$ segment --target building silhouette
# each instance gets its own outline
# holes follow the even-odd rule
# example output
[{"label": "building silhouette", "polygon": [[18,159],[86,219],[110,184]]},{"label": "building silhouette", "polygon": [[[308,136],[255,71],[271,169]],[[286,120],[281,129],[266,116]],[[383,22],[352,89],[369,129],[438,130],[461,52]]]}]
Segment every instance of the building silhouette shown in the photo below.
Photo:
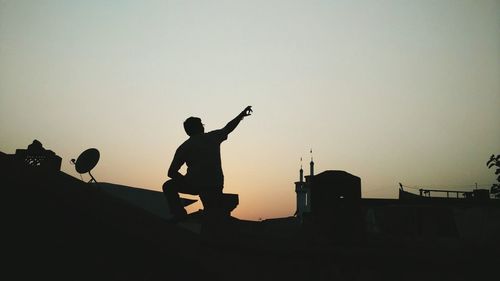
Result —
[{"label": "building silhouette", "polygon": [[314,162],[311,157],[310,166],[310,174],[306,176],[304,181],[303,171],[302,166],[299,172],[299,181],[295,182],[296,202],[296,211],[295,215],[300,218],[303,218],[305,214],[312,214],[319,217],[330,214],[340,202],[355,202],[361,200],[361,180],[360,178],[345,171],[339,170],[327,170],[315,175],[314,172]]},{"label": "building silhouette", "polygon": [[296,202],[296,211],[295,215],[301,219],[305,213],[309,213],[311,210],[311,180],[314,175],[314,163],[311,157],[310,168],[310,175],[305,177],[306,179],[304,182],[304,172],[302,166],[302,164],[299,173],[299,181],[295,182]]}]

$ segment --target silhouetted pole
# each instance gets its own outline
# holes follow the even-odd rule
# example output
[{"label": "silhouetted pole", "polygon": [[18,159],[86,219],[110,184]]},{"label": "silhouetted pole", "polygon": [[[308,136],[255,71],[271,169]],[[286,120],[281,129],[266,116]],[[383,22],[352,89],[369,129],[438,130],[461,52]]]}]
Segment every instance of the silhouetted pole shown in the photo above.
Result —
[{"label": "silhouetted pole", "polygon": [[312,153],[312,149],[310,150],[311,156],[310,168],[310,172],[311,180],[314,175],[314,165]]},{"label": "silhouetted pole", "polygon": [[303,174],[304,174],[302,166],[302,158],[300,159],[301,161],[301,166],[300,171],[299,175],[300,173],[299,179],[300,183],[303,183]]}]

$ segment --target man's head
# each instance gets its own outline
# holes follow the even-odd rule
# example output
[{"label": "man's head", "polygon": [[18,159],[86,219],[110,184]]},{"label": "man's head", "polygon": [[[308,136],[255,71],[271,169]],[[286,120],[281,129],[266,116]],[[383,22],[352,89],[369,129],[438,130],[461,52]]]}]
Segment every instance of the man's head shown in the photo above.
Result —
[{"label": "man's head", "polygon": [[191,136],[204,133],[204,127],[202,123],[200,118],[194,117],[190,117],[186,119],[184,123],[184,128],[186,132],[189,136]]}]

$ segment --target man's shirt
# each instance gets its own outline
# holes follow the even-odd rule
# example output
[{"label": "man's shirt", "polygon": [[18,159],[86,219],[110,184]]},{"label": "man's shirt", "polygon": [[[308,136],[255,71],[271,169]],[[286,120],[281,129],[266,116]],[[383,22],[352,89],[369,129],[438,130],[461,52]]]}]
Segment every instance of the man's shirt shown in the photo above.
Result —
[{"label": "man's shirt", "polygon": [[227,133],[221,129],[193,136],[180,145],[175,154],[173,162],[178,161],[177,163],[186,163],[187,167],[187,171],[185,179],[189,185],[201,188],[223,188],[224,179],[221,162],[220,149],[220,144],[227,139]]}]

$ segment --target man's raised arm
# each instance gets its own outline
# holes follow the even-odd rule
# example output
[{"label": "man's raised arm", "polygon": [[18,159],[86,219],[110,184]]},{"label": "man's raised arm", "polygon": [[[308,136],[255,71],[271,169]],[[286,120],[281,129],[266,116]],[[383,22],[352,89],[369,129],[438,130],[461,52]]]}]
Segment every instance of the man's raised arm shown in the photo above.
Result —
[{"label": "man's raised arm", "polygon": [[226,125],[223,129],[226,133],[227,134],[231,133],[238,125],[243,118],[247,116],[251,115],[252,111],[252,107],[251,106],[247,106],[245,109],[232,120]]}]

